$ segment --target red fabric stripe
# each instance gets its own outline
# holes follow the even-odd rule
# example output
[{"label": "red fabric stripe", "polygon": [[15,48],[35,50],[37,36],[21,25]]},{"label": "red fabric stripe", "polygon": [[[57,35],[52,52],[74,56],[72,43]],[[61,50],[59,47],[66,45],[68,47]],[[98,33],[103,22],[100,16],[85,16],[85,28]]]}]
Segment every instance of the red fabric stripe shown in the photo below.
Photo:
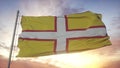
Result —
[{"label": "red fabric stripe", "polygon": [[54,51],[53,49],[54,53],[55,54],[56,54],[56,50],[57,44],[57,40],[55,40],[54,45]]},{"label": "red fabric stripe", "polygon": [[63,17],[65,17],[65,21],[66,27],[66,31],[68,31],[68,20],[66,15]]},{"label": "red fabric stripe", "polygon": [[30,40],[41,41],[55,41],[57,39],[43,39],[31,38],[24,38],[20,37],[19,39],[26,40]]},{"label": "red fabric stripe", "polygon": [[105,28],[105,26],[91,26],[91,27],[79,29],[70,29],[66,28],[68,32],[69,31],[79,31],[86,30],[90,28]]},{"label": "red fabric stripe", "polygon": [[21,32],[57,32],[54,30],[24,30]]},{"label": "red fabric stripe", "polygon": [[69,52],[68,48],[70,47],[68,46],[69,44],[69,40],[67,39],[66,39],[66,52]]},{"label": "red fabric stripe", "polygon": [[88,28],[106,28],[104,25],[102,26],[92,26]]},{"label": "red fabric stripe", "polygon": [[96,38],[100,38],[109,37],[107,36],[93,36],[89,37],[82,37],[70,38],[66,38],[69,39],[85,39]]},{"label": "red fabric stripe", "polygon": [[57,32],[57,17],[55,15],[54,20],[54,24],[55,22],[54,28],[55,26],[55,31],[53,32]]}]

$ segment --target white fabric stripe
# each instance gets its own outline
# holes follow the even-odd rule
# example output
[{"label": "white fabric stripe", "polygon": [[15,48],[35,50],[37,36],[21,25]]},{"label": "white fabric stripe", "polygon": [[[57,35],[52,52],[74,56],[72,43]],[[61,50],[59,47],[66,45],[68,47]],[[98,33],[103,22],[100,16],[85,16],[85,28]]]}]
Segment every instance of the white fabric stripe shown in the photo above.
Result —
[{"label": "white fabric stripe", "polygon": [[57,44],[56,49],[56,53],[59,53],[61,51],[66,51],[66,37],[64,37],[64,34],[66,34],[66,30],[65,19],[64,17],[59,18],[61,17],[57,18],[57,33],[58,31],[56,38],[57,36]]},{"label": "white fabric stripe", "polygon": [[63,17],[57,17],[57,32],[22,32],[22,35],[21,33],[20,37],[25,38],[30,38],[45,39],[57,39],[56,53],[59,53],[61,51],[66,51],[66,38],[71,38],[80,37],[84,37],[99,36],[105,36],[106,34],[106,29],[104,27],[96,28],[90,28],[86,30],[78,31],[68,31],[66,32],[65,18]]},{"label": "white fabric stripe", "polygon": [[20,37],[25,38],[31,38],[44,39],[56,39],[60,37],[70,38],[79,37],[85,37],[98,36],[105,36],[106,34],[106,29],[102,27],[100,28],[90,28],[84,31],[73,31],[65,32],[67,33],[61,32],[60,34],[56,32],[22,32],[22,34],[20,34]]}]

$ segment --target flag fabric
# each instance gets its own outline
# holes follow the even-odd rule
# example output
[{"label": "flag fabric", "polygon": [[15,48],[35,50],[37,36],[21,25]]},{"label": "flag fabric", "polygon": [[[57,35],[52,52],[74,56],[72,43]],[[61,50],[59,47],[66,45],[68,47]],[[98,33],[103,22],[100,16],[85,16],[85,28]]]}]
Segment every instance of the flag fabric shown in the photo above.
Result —
[{"label": "flag fabric", "polygon": [[111,45],[111,42],[109,41],[109,37],[107,34],[106,28],[104,24],[101,19],[101,14],[97,14],[89,11],[88,11],[81,13],[71,14],[63,16],[22,16],[21,22],[22,28],[22,33],[20,34],[18,42],[18,46],[20,50],[18,55],[16,56],[21,57],[33,57],[49,55],[63,53],[77,52],[87,50],[99,48],[105,46]]}]

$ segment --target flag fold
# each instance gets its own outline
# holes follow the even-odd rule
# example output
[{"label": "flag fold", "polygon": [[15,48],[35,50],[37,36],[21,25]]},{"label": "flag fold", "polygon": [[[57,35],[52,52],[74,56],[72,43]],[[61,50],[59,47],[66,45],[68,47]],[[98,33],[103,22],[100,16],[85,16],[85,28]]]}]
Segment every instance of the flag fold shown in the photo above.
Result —
[{"label": "flag fold", "polygon": [[21,57],[35,57],[40,56],[51,55],[55,54],[64,53],[77,52],[87,50],[99,48],[105,46],[111,45],[111,42],[109,41],[109,37],[107,34],[106,28],[104,24],[101,19],[101,14],[97,14],[89,11],[88,11],[81,13],[71,14],[63,16],[36,16],[22,16],[21,22],[22,28],[22,32],[19,37],[18,44],[18,46],[20,50],[18,55],[16,56]]}]

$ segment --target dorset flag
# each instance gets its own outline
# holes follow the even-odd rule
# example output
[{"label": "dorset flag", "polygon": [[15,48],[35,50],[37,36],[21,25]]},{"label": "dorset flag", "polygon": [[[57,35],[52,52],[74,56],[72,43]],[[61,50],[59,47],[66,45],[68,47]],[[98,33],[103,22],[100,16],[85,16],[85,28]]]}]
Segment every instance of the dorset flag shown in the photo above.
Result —
[{"label": "dorset flag", "polygon": [[21,34],[20,34],[18,42],[18,46],[20,50],[18,56],[19,57],[34,57],[48,55],[63,53],[75,52],[87,50],[99,48],[105,46],[107,46],[111,44],[109,40],[109,38],[107,34],[105,26],[101,20],[101,15],[99,14],[93,13],[89,11],[81,13],[67,15],[65,16],[41,16],[37,17],[29,16],[22,16],[21,22],[22,28],[23,29]]}]

